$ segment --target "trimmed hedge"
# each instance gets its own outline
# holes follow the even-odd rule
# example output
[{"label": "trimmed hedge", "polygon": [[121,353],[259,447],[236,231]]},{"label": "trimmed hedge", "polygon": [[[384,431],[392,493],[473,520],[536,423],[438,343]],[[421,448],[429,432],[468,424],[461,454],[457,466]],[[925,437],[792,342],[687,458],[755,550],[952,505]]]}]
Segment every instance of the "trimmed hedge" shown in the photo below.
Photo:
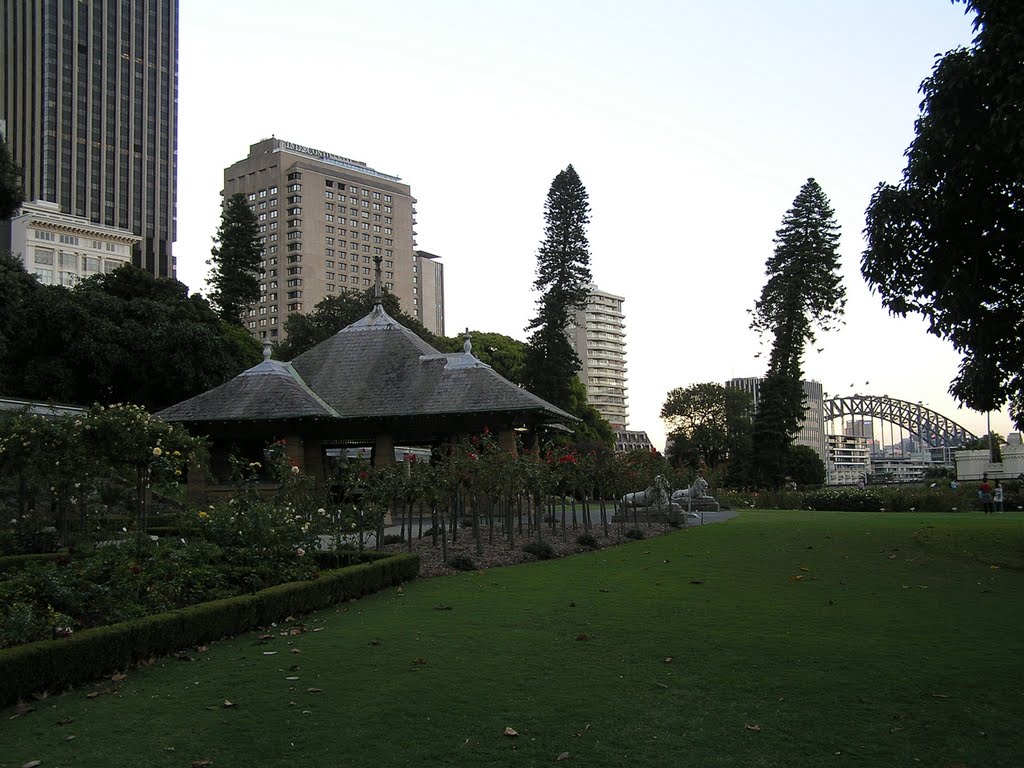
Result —
[{"label": "trimmed hedge", "polygon": [[163,655],[270,624],[292,615],[306,614],[345,600],[352,600],[415,578],[419,571],[419,555],[404,553],[382,557],[373,552],[366,562],[333,571],[325,571],[315,580],[283,584],[249,595],[227,598],[103,627],[88,629],[64,639],[40,641],[0,650],[0,707],[7,706],[36,691],[59,690],[97,678],[151,657]]}]

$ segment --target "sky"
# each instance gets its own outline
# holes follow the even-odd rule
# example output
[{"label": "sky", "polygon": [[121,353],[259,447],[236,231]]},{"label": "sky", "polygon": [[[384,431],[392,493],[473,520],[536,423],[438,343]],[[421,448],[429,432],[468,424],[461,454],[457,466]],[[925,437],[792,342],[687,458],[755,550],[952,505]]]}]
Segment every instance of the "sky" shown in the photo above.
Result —
[{"label": "sky", "polygon": [[[440,255],[445,266],[446,332],[451,336],[466,327],[523,338],[539,297],[532,287],[543,228],[543,205],[553,177],[571,163],[589,192],[591,268],[598,288],[625,297],[630,429],[646,430],[659,450],[666,439],[659,412],[671,388],[765,374],[770,343],[749,330],[749,312],[761,291],[775,233],[804,182],[813,176],[829,197],[842,232],[840,251],[848,300],[843,328],[818,337],[804,358],[805,377],[821,382],[828,395],[874,394],[922,403],[982,435],[987,416],[960,407],[946,392],[961,359],[949,343],[930,335],[922,319],[891,317],[860,276],[865,209],[878,182],[898,183],[921,99],[918,89],[938,55],[972,40],[971,18],[947,0],[859,0],[855,4],[809,0],[724,0],[716,3],[669,0],[430,0],[291,0],[180,0],[177,271],[191,290],[205,292],[210,246],[218,223],[224,168],[248,155],[249,145],[271,136],[360,160],[409,184],[418,203],[417,247]],[[990,414],[992,429],[1004,435],[1013,430],[1006,412]]]}]

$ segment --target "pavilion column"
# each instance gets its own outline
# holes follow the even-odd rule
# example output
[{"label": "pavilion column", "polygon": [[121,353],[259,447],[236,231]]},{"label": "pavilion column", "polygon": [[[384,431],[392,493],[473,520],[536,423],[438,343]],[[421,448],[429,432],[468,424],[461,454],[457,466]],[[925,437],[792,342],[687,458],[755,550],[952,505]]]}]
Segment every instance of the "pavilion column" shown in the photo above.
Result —
[{"label": "pavilion column", "polygon": [[300,472],[307,473],[306,456],[306,452],[303,438],[297,435],[288,435],[285,440],[284,451],[285,457],[292,466],[298,467]]},{"label": "pavilion column", "polygon": [[324,470],[322,441],[314,438],[307,438],[304,442],[304,470],[306,474],[321,482],[326,480]]},{"label": "pavilion column", "polygon": [[503,430],[499,430],[497,436],[498,444],[501,449],[512,453],[513,456],[518,455],[515,437],[516,432],[512,429],[505,429]]},{"label": "pavilion column", "polygon": [[395,446],[393,437],[389,434],[377,434],[375,441],[373,460],[373,467],[380,467],[389,466],[395,464],[394,451]]},{"label": "pavilion column", "polygon": [[198,462],[193,462],[189,467],[187,471],[186,497],[188,501],[194,503],[204,501],[207,487],[207,476],[205,468],[201,466]]}]

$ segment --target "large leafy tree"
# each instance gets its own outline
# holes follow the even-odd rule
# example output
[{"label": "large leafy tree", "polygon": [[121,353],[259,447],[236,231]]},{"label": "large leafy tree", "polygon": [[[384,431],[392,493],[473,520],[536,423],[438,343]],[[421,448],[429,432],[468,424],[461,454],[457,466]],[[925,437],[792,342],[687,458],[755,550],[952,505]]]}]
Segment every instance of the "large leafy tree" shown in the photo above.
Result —
[{"label": "large leafy tree", "polygon": [[759,403],[753,426],[753,470],[757,481],[767,486],[778,486],[784,480],[789,449],[803,417],[802,360],[805,345],[815,340],[815,329],[830,330],[841,319],[845,306],[845,292],[839,272],[839,228],[828,198],[812,177],[804,184],[776,234],[774,252],[766,264],[767,281],[754,307],[752,328],[773,338],[768,370],[759,388]]},{"label": "large leafy tree", "polygon": [[915,125],[916,136],[906,152],[907,163],[900,185],[879,184],[867,209],[866,248],[862,260],[862,274],[890,311],[901,316],[916,312],[928,321],[930,333],[949,340],[964,358],[949,390],[956,399],[979,411],[994,410],[1009,402],[1016,427],[1024,428],[1024,242],[1024,5],[990,0],[966,0],[967,11],[977,13],[974,23],[976,36],[971,47],[952,50],[937,61],[930,76],[922,84],[921,113]]},{"label": "large leafy tree", "polygon": [[585,306],[591,280],[589,247],[586,231],[590,218],[590,209],[587,192],[573,166],[569,165],[553,179],[544,207],[545,226],[544,238],[538,250],[535,289],[542,293],[537,301],[538,313],[526,329],[531,332],[528,342],[525,365],[526,388],[561,408],[568,408],[572,400],[571,382],[581,367],[580,361],[567,334],[574,319],[576,310]]},{"label": "large leafy tree", "polygon": [[716,383],[708,382],[673,389],[667,395],[661,411],[661,417],[668,428],[669,435],[668,460],[675,465],[684,464],[696,469],[702,462],[712,469],[725,459],[733,460],[749,451],[751,428],[752,399],[749,394],[738,389],[724,387]]},{"label": "large leafy tree", "polygon": [[42,285],[27,286],[22,266],[0,261],[0,295],[18,296],[18,313],[0,314],[0,337],[7,341],[0,353],[0,392],[11,396],[82,404],[128,402],[156,410],[216,386],[260,360],[259,344],[243,328],[222,322],[203,297],[188,294],[188,288],[176,280],[160,279],[130,265],[86,280],[72,289]]},{"label": "large leafy tree", "polygon": [[0,220],[9,219],[23,202],[23,189],[22,170],[13,160],[4,137],[0,134]]},{"label": "large leafy tree", "polygon": [[225,201],[222,211],[221,221],[215,237],[215,244],[211,251],[212,257],[207,263],[212,266],[209,283],[212,287],[211,298],[222,320],[241,327],[243,309],[260,299],[259,279],[263,249],[259,232],[258,220],[242,193],[236,193]]}]

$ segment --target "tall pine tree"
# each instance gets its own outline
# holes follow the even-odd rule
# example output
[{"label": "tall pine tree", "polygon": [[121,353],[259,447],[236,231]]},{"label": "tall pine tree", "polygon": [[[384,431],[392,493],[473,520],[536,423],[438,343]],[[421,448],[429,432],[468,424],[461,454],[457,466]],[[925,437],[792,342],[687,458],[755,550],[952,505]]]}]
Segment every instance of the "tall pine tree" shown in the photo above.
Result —
[{"label": "tall pine tree", "polygon": [[804,415],[802,376],[802,358],[806,343],[814,340],[814,327],[828,332],[840,320],[845,308],[845,292],[839,272],[839,228],[828,198],[812,177],[804,184],[776,234],[774,254],[766,262],[767,281],[753,311],[752,329],[774,336],[768,370],[760,386],[759,403],[753,426],[753,469],[757,483],[776,488],[783,483],[791,445]]},{"label": "tall pine tree", "polygon": [[210,281],[212,289],[210,298],[223,321],[239,326],[243,325],[242,314],[246,307],[259,299],[259,277],[261,273],[262,246],[257,217],[247,203],[244,194],[236,193],[225,202],[212,253],[212,257],[207,263],[212,266]]},{"label": "tall pine tree", "polygon": [[568,409],[573,401],[571,383],[582,365],[567,334],[577,309],[582,309],[585,305],[591,280],[589,246],[586,233],[590,212],[587,192],[573,166],[569,165],[553,179],[545,204],[545,235],[537,254],[537,274],[533,287],[542,293],[537,301],[538,313],[526,329],[531,332],[526,353],[525,378],[528,390],[560,407]]}]

